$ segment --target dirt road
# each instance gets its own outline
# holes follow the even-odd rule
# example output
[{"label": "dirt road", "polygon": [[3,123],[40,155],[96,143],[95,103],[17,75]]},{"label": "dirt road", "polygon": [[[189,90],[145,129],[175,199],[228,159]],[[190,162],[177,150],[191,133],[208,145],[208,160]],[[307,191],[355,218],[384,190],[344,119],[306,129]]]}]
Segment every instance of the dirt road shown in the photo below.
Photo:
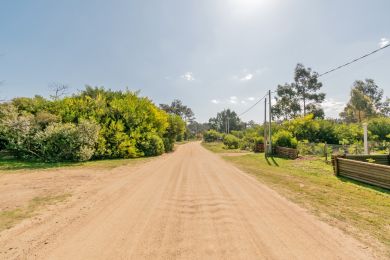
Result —
[{"label": "dirt road", "polygon": [[0,238],[1,258],[40,259],[266,259],[368,259],[372,258],[368,249],[352,238],[345,235],[340,231],[318,220],[299,207],[283,198],[273,191],[205,149],[198,143],[191,143],[180,146],[176,152],[151,161],[135,169],[120,168],[121,174],[111,179],[106,177],[102,183],[94,182],[93,187],[79,187],[73,196],[74,201],[69,202],[67,206],[54,208],[42,216],[40,221],[25,221],[14,228],[2,232]]}]

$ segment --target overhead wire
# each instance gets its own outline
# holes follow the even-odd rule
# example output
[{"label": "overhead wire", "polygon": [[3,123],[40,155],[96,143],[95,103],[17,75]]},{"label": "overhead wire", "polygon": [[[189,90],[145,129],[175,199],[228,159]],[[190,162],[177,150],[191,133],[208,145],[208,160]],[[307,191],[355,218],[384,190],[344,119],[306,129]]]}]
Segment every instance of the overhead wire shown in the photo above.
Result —
[{"label": "overhead wire", "polygon": [[[390,43],[370,52],[359,57],[351,61],[336,67],[318,75],[317,78],[318,78],[331,73],[345,67],[350,65],[376,53],[386,48],[390,47]],[[241,116],[245,114],[251,110],[252,109],[265,98],[268,94],[267,92],[265,95],[250,107],[238,116]],[[275,93],[278,91],[273,91],[270,93]]]},{"label": "overhead wire", "polygon": [[268,94],[267,92],[265,95],[250,107],[242,113],[238,115],[240,116],[239,117],[245,114],[251,110],[252,109],[265,98]]},{"label": "overhead wire", "polygon": [[386,48],[390,47],[390,44],[388,44],[386,45],[381,47],[364,55],[352,60],[353,61],[348,62],[344,64],[329,70],[323,73],[318,75],[317,78],[321,77],[335,71],[352,64],[358,61],[374,54]]}]

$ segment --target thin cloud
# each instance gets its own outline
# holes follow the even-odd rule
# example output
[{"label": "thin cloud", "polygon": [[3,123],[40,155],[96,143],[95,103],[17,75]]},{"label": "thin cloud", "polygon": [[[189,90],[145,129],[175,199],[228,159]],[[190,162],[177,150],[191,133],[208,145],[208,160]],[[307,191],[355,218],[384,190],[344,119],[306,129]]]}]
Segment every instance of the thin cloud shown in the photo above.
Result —
[{"label": "thin cloud", "polygon": [[181,78],[186,80],[189,81],[194,81],[195,79],[192,72],[186,72],[185,74],[181,76]]},{"label": "thin cloud", "polygon": [[379,41],[379,45],[382,49],[382,47],[386,47],[385,46],[390,44],[390,40],[386,38],[381,38],[380,43]]},{"label": "thin cloud", "polygon": [[232,96],[230,97],[228,102],[232,104],[237,104],[238,100],[239,99],[235,96]]},{"label": "thin cloud", "polygon": [[340,112],[342,112],[346,104],[345,102],[337,101],[333,99],[326,99],[321,105],[324,110],[325,114],[332,117],[336,117],[338,116]]},{"label": "thin cloud", "polygon": [[267,70],[264,66],[264,68],[261,68],[253,70],[246,69],[246,68],[241,70],[239,74],[233,75],[232,78],[233,80],[237,80],[243,82],[247,82],[252,80],[256,77],[261,75]]},{"label": "thin cloud", "polygon": [[253,97],[248,97],[247,100],[250,101],[254,101],[256,99]]},{"label": "thin cloud", "polygon": [[249,81],[253,79],[253,74],[249,73],[245,75],[245,76],[239,79],[242,81]]},{"label": "thin cloud", "polygon": [[[213,99],[209,101],[213,104],[222,104],[227,105],[225,104],[236,105],[242,105],[246,106],[248,103],[249,98],[242,99],[236,96],[230,96],[229,98],[223,99]],[[253,99],[254,101],[254,98]]]}]

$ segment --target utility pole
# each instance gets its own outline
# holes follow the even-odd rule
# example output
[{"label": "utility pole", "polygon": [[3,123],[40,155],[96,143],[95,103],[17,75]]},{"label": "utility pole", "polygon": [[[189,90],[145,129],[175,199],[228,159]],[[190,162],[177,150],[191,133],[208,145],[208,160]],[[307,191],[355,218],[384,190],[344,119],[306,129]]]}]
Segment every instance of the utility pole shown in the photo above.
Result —
[{"label": "utility pole", "polygon": [[225,132],[227,135],[227,119],[225,122]]},{"label": "utility pole", "polygon": [[364,135],[364,151],[365,155],[368,155],[369,154],[368,145],[368,134],[367,125],[368,127],[367,123],[363,123]]},{"label": "utility pole", "polygon": [[227,121],[227,132],[228,130],[227,134],[231,133],[230,132],[230,119],[228,116]]},{"label": "utility pole", "polygon": [[267,132],[266,128],[267,124],[267,98],[265,98],[264,103],[264,152],[266,156],[267,154],[267,148],[268,150],[267,141]]},{"label": "utility pole", "polygon": [[272,112],[271,95],[271,90],[269,90],[269,151],[271,155],[273,151],[272,150]]}]

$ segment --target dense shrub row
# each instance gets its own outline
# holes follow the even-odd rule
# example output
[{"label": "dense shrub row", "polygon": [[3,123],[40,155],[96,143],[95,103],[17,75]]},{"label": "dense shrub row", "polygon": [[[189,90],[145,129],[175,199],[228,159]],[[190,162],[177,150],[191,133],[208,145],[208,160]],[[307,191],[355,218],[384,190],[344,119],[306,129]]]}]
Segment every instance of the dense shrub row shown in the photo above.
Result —
[{"label": "dense shrub row", "polygon": [[31,98],[16,98],[8,103],[0,104],[0,149],[5,148],[18,157],[48,161],[84,161],[93,158],[128,158],[159,155],[172,150],[175,140],[185,133],[185,122],[178,116],[168,114],[154,105],[148,98],[139,97],[138,93],[106,90],[102,88],[88,87],[77,95],[54,101],[50,101],[38,96]]},{"label": "dense shrub row", "polygon": [[[275,145],[292,148],[297,148],[298,142],[305,143],[322,143],[342,145],[349,144],[357,144],[362,143],[363,137],[363,129],[362,124],[354,123],[346,123],[335,120],[314,119],[312,114],[307,116],[272,124],[273,136],[273,142]],[[237,140],[232,140],[231,134],[238,139],[240,149],[253,150],[257,143],[263,143],[264,130],[263,126],[257,125],[253,125],[242,131],[232,131],[230,135],[225,135],[212,130],[204,133],[204,141],[209,142],[223,140],[226,147],[236,147]],[[390,140],[390,118],[384,117],[380,117],[368,120],[369,140],[371,141],[384,142],[383,146],[386,147]]]}]

